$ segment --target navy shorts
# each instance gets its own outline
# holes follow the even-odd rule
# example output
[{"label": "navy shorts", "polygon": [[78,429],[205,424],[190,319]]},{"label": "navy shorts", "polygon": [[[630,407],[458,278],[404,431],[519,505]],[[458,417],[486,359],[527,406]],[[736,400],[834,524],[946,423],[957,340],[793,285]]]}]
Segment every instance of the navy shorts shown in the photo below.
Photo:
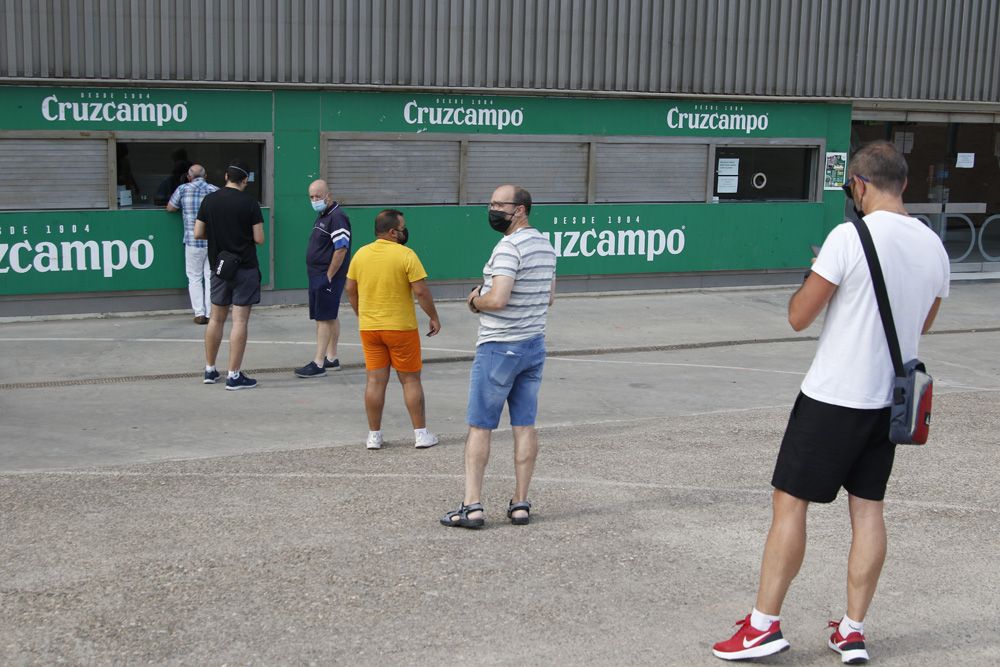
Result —
[{"label": "navy shorts", "polygon": [[211,291],[210,295],[212,304],[220,306],[227,306],[231,305],[242,306],[254,305],[260,302],[261,292],[261,274],[257,267],[250,268],[239,268],[232,280],[226,281],[214,274],[211,275]]},{"label": "navy shorts", "polygon": [[467,419],[469,426],[493,430],[498,426],[505,402],[509,407],[511,426],[532,426],[535,422],[537,411],[537,396],[541,384],[545,355],[544,334],[527,340],[512,342],[486,342],[477,346],[471,372]]},{"label": "navy shorts", "polygon": [[309,277],[309,315],[311,320],[324,321],[336,320],[338,316],[341,298],[347,277],[335,277],[333,281],[328,281],[326,274]]},{"label": "navy shorts", "polygon": [[883,500],[894,460],[895,445],[889,439],[889,408],[873,409],[856,409],[833,405],[812,399],[800,392],[794,404],[778,455],[772,480],[772,486],[798,498],[814,502],[827,503],[835,499],[841,487],[856,497],[876,501]]}]

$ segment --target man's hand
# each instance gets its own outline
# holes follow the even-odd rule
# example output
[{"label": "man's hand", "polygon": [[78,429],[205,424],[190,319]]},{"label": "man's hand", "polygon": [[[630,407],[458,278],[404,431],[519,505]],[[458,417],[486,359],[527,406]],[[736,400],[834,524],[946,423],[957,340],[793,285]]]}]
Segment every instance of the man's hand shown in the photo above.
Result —
[{"label": "man's hand", "polygon": [[472,302],[474,298],[481,295],[482,284],[472,289],[470,293],[467,298],[467,305],[469,309],[472,313],[479,313],[482,312],[474,306]]},{"label": "man's hand", "polygon": [[430,318],[429,323],[429,330],[427,334],[428,337],[436,335],[440,330],[440,321],[436,318]]}]

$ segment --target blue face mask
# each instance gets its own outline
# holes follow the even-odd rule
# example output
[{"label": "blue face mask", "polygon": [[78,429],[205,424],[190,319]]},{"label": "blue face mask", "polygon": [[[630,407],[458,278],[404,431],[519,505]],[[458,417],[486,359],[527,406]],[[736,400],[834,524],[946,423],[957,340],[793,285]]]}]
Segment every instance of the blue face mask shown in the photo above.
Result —
[{"label": "blue face mask", "polygon": [[325,210],[327,206],[325,200],[320,200],[316,201],[311,201],[311,205],[314,211],[319,213]]}]

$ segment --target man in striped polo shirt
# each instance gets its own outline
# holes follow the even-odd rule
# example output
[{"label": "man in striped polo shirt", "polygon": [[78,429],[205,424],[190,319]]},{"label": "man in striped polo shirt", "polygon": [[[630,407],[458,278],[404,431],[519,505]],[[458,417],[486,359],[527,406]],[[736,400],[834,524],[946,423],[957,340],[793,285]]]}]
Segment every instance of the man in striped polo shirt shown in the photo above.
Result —
[{"label": "man in striped polo shirt", "polygon": [[465,497],[459,509],[446,514],[440,521],[445,526],[477,528],[485,524],[481,496],[484,474],[489,457],[491,433],[498,425],[504,404],[508,404],[514,439],[515,489],[507,509],[507,517],[517,526],[529,523],[528,487],[534,470],[538,447],[535,420],[545,354],[544,336],[547,312],[554,299],[556,256],[551,243],[528,223],[532,200],[526,189],[513,185],[502,185],[494,191],[489,207],[489,223],[492,229],[503,234],[484,268],[483,284],[472,291],[466,299],[470,310],[481,315],[476,352],[471,372],[467,418],[469,430],[465,447]]}]

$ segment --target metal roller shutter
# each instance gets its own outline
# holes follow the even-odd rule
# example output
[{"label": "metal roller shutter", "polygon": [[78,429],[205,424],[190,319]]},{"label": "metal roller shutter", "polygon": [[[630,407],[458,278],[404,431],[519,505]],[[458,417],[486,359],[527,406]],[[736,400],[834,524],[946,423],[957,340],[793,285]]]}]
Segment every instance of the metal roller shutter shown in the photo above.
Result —
[{"label": "metal roller shutter", "polygon": [[342,140],[330,139],[327,148],[326,179],[335,198],[346,205],[458,204],[460,141]]},{"label": "metal roller shutter", "polygon": [[0,210],[98,209],[109,208],[109,185],[108,142],[102,139],[19,139],[0,139]]},{"label": "metal roller shutter", "polygon": [[696,144],[643,143],[597,144],[595,177],[596,181],[595,200],[599,203],[634,202],[669,202],[706,201],[706,178],[708,159],[708,146]]},{"label": "metal roller shutter", "polygon": [[469,141],[468,148],[466,187],[470,204],[487,204],[494,190],[501,184],[510,183],[522,186],[530,192],[534,203],[583,203],[587,201],[588,143],[552,142],[507,142]]}]

